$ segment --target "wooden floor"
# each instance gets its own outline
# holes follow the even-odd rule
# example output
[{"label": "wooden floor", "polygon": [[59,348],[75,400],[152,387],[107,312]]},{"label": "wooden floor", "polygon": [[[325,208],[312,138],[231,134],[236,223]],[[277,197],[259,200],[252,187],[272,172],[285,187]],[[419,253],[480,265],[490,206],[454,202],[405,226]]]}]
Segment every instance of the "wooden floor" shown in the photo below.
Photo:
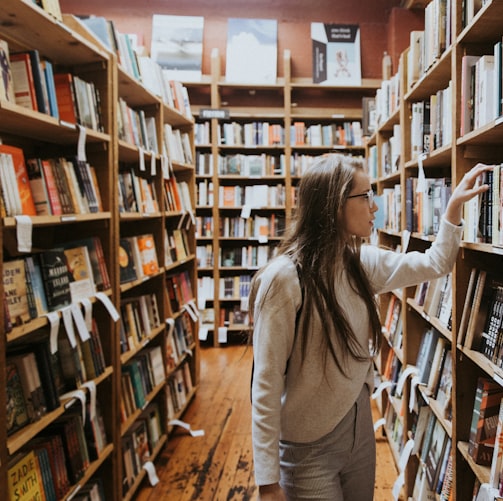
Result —
[{"label": "wooden floor", "polygon": [[[183,417],[184,421],[190,424],[192,430],[204,430],[204,436],[192,437],[183,427],[176,428],[156,463],[156,468],[160,481],[154,488],[144,484],[135,499],[144,501],[257,501],[257,489],[254,483],[251,438],[251,424],[249,390],[249,383],[252,355],[251,348],[243,346],[227,346],[222,348],[201,348],[201,379],[198,391],[191,405]],[[393,460],[385,438],[378,431],[376,435],[377,445],[377,477],[374,501],[393,501],[392,488],[397,475]]]}]

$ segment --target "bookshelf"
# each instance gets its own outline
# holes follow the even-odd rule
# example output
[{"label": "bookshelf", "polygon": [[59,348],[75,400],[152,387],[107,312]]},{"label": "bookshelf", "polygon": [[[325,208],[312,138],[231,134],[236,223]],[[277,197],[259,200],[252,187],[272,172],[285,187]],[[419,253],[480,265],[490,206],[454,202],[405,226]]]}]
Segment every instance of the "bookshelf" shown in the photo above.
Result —
[{"label": "bookshelf", "polygon": [[[398,459],[407,440],[416,438],[417,442],[406,464],[403,490],[408,497],[417,496],[423,478],[434,461],[434,455],[420,436],[421,430],[428,436],[428,429],[419,423],[427,413],[449,439],[445,461],[452,455],[452,493],[454,499],[471,499],[479,485],[490,481],[492,466],[477,464],[470,453],[470,434],[478,378],[485,377],[501,385],[500,363],[481,353],[480,339],[484,326],[473,329],[474,342],[467,341],[465,322],[475,315],[477,302],[469,295],[472,271],[484,270],[492,283],[501,281],[500,265],[501,250],[498,244],[483,236],[466,231],[456,265],[449,280],[441,284],[427,284],[383,295],[380,300],[382,318],[392,319],[393,305],[400,301],[400,328],[403,332],[401,345],[395,345],[395,331],[383,327],[384,347],[375,363],[382,381],[405,383],[397,406],[397,395],[388,387],[380,394],[379,405],[386,420],[386,433]],[[435,239],[435,212],[428,209],[426,194],[448,193],[448,184],[456,185],[465,173],[478,162],[501,165],[499,111],[479,126],[470,126],[461,134],[464,100],[463,57],[494,54],[494,45],[501,40],[502,32],[498,24],[502,21],[503,12],[499,2],[488,1],[476,12],[464,13],[465,2],[453,0],[449,28],[452,36],[430,60],[431,64],[415,75],[409,61],[415,49],[412,45],[401,54],[397,77],[400,81],[400,95],[399,108],[391,118],[381,122],[367,145],[367,154],[375,159],[375,185],[379,194],[385,194],[387,189],[398,186],[403,196],[399,199],[400,215],[398,228],[389,224],[379,231],[378,239],[379,245],[403,251],[425,250]],[[452,367],[451,384],[452,404],[446,407],[442,391],[428,389],[426,384],[418,384],[413,369],[420,366],[421,348],[427,331],[432,329],[444,348],[444,362],[435,366],[441,378],[446,358]],[[395,124],[400,125],[401,143],[399,169],[393,174],[385,174],[383,163],[385,145]],[[429,19],[436,2],[424,2],[426,31],[433,29]],[[417,178],[424,179],[426,190],[418,195]],[[408,8],[421,7],[420,3],[408,2]],[[491,305],[487,296],[481,303],[490,309]],[[410,409],[410,401],[423,404]],[[473,226],[465,212],[466,226]],[[431,306],[435,302],[447,311]],[[444,119],[435,126],[435,117]],[[440,495],[441,483],[436,499],[444,499]],[[429,114],[430,123],[423,118]]]},{"label": "bookshelf", "polygon": [[[271,84],[254,85],[227,83],[221,69],[221,56],[215,48],[211,58],[211,75],[205,75],[200,83],[186,83],[196,119],[196,182],[198,190],[197,216],[198,220],[199,297],[202,314],[202,339],[214,345],[227,342],[231,336],[242,339],[246,334],[247,285],[256,270],[271,257],[285,227],[290,221],[295,205],[295,189],[303,172],[315,156],[332,151],[343,151],[358,155],[364,155],[363,141],[352,143],[350,139],[350,127],[361,127],[361,98],[374,95],[380,81],[364,78],[360,87],[339,87],[315,85],[308,78],[291,78],[291,62],[290,50],[284,50],[282,64],[284,75]],[[221,116],[206,119],[208,111]],[[236,202],[235,197],[241,193],[244,197]]]},{"label": "bookshelf", "polygon": [[[112,51],[107,50],[78,19],[67,15],[55,17],[28,1],[8,0],[0,6],[1,19],[16,18],[20,23],[4,23],[0,29],[0,39],[7,42],[10,54],[36,48],[41,58],[51,62],[55,73],[68,73],[99,92],[94,117],[84,125],[84,114],[78,116],[79,125],[46,113],[30,110],[2,97],[0,103],[2,118],[0,127],[3,155],[7,144],[22,152],[31,169],[62,166],[68,183],[84,175],[79,170],[88,162],[88,184],[74,184],[72,206],[58,213],[51,205],[45,214],[4,213],[1,219],[3,295],[13,288],[7,269],[24,272],[29,257],[36,262],[54,249],[73,249],[75,267],[86,261],[88,281],[75,282],[77,275],[61,275],[59,284],[70,282],[68,300],[45,311],[25,291],[23,300],[31,309],[23,320],[6,315],[16,310],[2,308],[1,320],[6,329],[1,342],[1,398],[12,403],[11,376],[15,385],[26,363],[36,364],[45,404],[30,403],[29,423],[22,415],[13,425],[9,408],[0,413],[0,490],[8,493],[10,465],[22,455],[59,436],[65,439],[55,446],[71,458],[66,478],[53,476],[57,499],[68,498],[92,488],[101,490],[102,499],[133,499],[140,484],[148,479],[142,463],[156,460],[172,429],[171,419],[180,418],[196,393],[199,376],[198,325],[194,220],[192,208],[195,204],[193,118],[181,94],[176,102],[140,83],[136,74]],[[134,261],[135,256],[121,253],[123,239],[138,245],[140,260],[128,280],[121,279],[124,258]],[[175,310],[169,298],[169,286],[175,276],[184,292]],[[170,141],[172,135],[184,138],[187,157],[181,160]],[[55,385],[53,361],[65,357],[66,363]],[[41,451],[37,462],[45,466],[45,481],[50,468],[47,454]],[[124,178],[132,182],[128,201],[134,204],[125,206]],[[21,230],[27,231],[31,239],[23,250]],[[174,81],[170,96],[183,87]],[[144,452],[137,461],[134,456],[141,445]],[[88,405],[96,399],[96,416]]]}]

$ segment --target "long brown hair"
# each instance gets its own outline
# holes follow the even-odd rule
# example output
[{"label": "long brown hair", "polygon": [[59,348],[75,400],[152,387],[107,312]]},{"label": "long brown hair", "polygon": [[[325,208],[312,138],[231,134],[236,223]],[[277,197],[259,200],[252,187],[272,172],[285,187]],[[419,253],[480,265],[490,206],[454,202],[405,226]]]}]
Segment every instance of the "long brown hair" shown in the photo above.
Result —
[{"label": "long brown hair", "polygon": [[[314,310],[331,328],[323,329],[325,336],[325,358],[329,352],[339,369],[345,374],[344,362],[349,354],[353,359],[362,361],[368,359],[368,350],[360,344],[348,321],[345,313],[339,302],[333,279],[346,271],[352,288],[364,301],[369,315],[371,328],[370,337],[375,352],[379,349],[381,338],[381,326],[374,293],[360,261],[361,239],[348,234],[342,221],[343,207],[352,188],[355,171],[363,169],[363,160],[339,154],[331,154],[322,157],[313,164],[300,181],[297,206],[294,221],[278,250],[278,254],[288,255],[299,268],[303,290],[303,313],[298,330],[301,337],[303,354],[309,339],[310,323]],[[343,346],[343,357],[336,346]],[[249,304],[253,308],[253,300]]]}]

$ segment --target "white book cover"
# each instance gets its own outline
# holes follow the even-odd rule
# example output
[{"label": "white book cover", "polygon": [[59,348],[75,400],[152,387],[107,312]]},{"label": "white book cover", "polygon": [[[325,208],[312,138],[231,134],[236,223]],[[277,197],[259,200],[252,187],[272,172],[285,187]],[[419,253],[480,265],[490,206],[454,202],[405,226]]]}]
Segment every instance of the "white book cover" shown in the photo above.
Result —
[{"label": "white book cover", "polygon": [[340,86],[357,86],[361,85],[360,30],[358,25],[328,24],[313,21],[311,25],[311,33],[313,57],[313,83]]},{"label": "white book cover", "polygon": [[202,70],[204,16],[182,16],[153,14],[152,31],[151,58],[159,64],[168,78],[185,82],[201,80]]},{"label": "white book cover", "polygon": [[226,57],[226,81],[232,83],[242,83],[275,84],[277,77],[277,21],[270,19],[252,19],[230,18],[228,21]]}]

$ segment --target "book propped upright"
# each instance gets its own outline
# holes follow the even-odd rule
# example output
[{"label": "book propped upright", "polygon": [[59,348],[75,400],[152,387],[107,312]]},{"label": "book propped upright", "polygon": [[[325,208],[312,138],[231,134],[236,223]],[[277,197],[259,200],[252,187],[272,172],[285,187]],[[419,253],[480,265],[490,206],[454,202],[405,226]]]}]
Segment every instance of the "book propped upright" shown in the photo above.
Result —
[{"label": "book propped upright", "polygon": [[277,21],[270,19],[252,19],[230,18],[228,22],[226,58],[226,81],[236,83],[250,83],[267,84],[276,83],[277,75]]},{"label": "book propped upright", "polygon": [[202,72],[203,37],[204,16],[182,16],[154,14],[152,20],[152,35],[151,56],[161,67],[167,79],[181,81],[200,81]]},{"label": "book propped upright", "polygon": [[311,33],[313,56],[313,83],[337,86],[361,86],[360,33],[359,25],[329,24],[314,21],[311,25]]},{"label": "book propped upright", "polygon": [[0,38],[0,60],[2,68],[2,79],[0,83],[0,101],[4,100],[11,103],[15,103],[14,87],[12,71],[10,62],[9,49],[8,43]]}]

